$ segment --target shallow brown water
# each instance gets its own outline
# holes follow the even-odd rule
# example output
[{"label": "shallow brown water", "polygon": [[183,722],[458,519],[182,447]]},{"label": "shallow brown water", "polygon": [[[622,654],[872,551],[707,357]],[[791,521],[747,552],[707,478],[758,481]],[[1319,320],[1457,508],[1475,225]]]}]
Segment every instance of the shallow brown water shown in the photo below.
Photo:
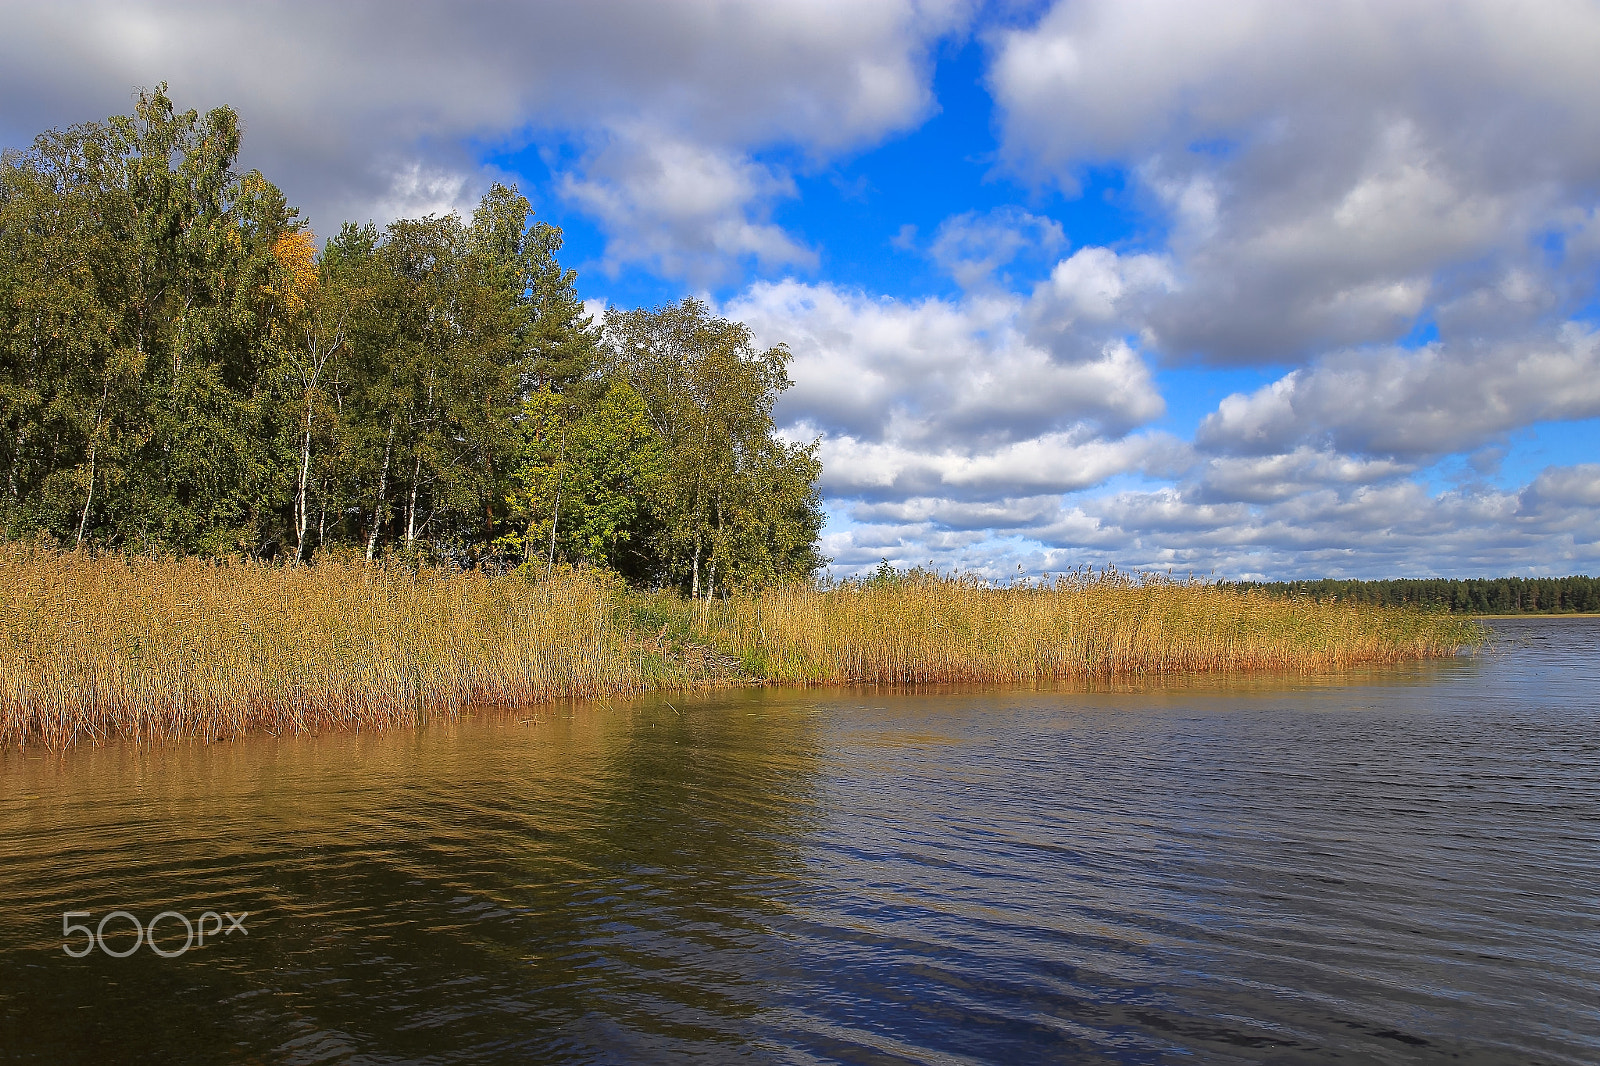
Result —
[{"label": "shallow brown water", "polygon": [[[1600,620],[1497,620],[1498,646],[1477,658],[1317,679],[1246,679],[1091,691],[753,691],[493,716],[386,735],[256,738],[232,744],[0,754],[0,1060],[47,1062],[811,1062],[1600,1062]],[[249,913],[244,929],[167,959],[144,946],[119,959],[62,932],[63,913],[88,911],[90,926],[118,908],[145,922],[160,911]],[[132,925],[119,917],[105,927],[104,946],[119,953],[135,943]],[[184,944],[182,924],[165,918],[155,942],[171,954]]]}]

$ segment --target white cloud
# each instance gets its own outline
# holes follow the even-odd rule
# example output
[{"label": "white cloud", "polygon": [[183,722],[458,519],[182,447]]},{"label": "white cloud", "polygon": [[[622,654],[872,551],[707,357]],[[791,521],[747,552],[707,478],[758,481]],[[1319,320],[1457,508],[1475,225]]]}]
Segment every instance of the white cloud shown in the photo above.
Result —
[{"label": "white cloud", "polygon": [[1299,444],[1323,442],[1343,452],[1422,459],[1476,447],[1507,431],[1536,422],[1600,416],[1600,333],[1576,323],[1545,334],[1492,343],[1464,344],[1435,343],[1414,351],[1390,347],[1337,352],[1248,394],[1232,394],[1202,423],[1195,439],[1200,446],[1221,451],[1262,454],[1287,451]]},{"label": "white cloud", "polygon": [[[1541,245],[1547,232],[1581,238],[1592,215],[1600,168],[1600,71],[1590,58],[1600,44],[1600,8],[1577,0],[1518,6],[1490,0],[1423,0],[1287,5],[1266,0],[1083,0],[1054,5],[1036,24],[995,35],[991,83],[1003,111],[1004,155],[1018,171],[1072,187],[1081,168],[1096,161],[1130,167],[1150,204],[1171,222],[1169,251],[1181,285],[1149,311],[1151,334],[1170,356],[1196,354],[1217,362],[1296,362],[1329,347],[1396,340],[1432,307],[1462,300],[1520,270],[1530,293],[1553,284]],[[1584,291],[1523,301],[1526,314],[1580,305],[1592,294],[1592,280]]]},{"label": "white cloud", "polygon": [[[1583,0],[1548,0],[1534,8],[1484,0],[1362,0],[1341,4],[1286,5],[1267,0],[1081,0],[1055,4],[1035,25],[998,34],[991,82],[1006,111],[1008,148],[1022,164],[1066,169],[1089,160],[1114,160],[1153,154],[1193,138],[1267,139],[1286,136],[1286,119],[1312,119],[1322,132],[1346,133],[1345,123],[1355,118],[1361,138],[1380,132],[1397,116],[1410,116],[1440,131],[1456,153],[1492,153],[1503,134],[1548,148],[1568,128],[1594,128],[1600,117],[1566,111],[1573,100],[1593,100],[1600,81],[1591,57],[1600,45],[1600,12]],[[1570,147],[1568,158],[1595,158],[1593,145]],[[1532,114],[1542,121],[1517,129],[1516,120]],[[1479,122],[1459,125],[1455,120],[1474,113]],[[1506,159],[1502,170],[1527,170]]]},{"label": "white cloud", "polygon": [[1011,497],[973,502],[926,496],[911,497],[901,500],[857,504],[850,509],[850,517],[862,523],[911,524],[920,523],[933,524],[944,529],[963,531],[983,530],[987,531],[1039,526],[1054,519],[1060,511],[1060,497],[1056,495]]},{"label": "white cloud", "polygon": [[1319,487],[1367,484],[1390,480],[1413,473],[1416,465],[1385,459],[1364,459],[1338,453],[1328,448],[1316,449],[1302,445],[1291,452],[1259,456],[1210,456],[1191,473],[1192,485],[1190,497],[1202,502],[1231,502],[1264,503],[1285,500]]},{"label": "white cloud", "polygon": [[[1000,275],[1003,268],[1021,256],[1048,256],[1062,248],[1067,241],[1061,225],[1054,220],[1027,212],[1013,205],[984,213],[969,212],[946,219],[939,227],[929,249],[929,255],[965,289],[975,290],[1008,280]],[[908,243],[910,235],[903,229],[902,234]]]},{"label": "white cloud", "polygon": [[790,373],[797,386],[781,400],[780,415],[788,422],[803,422],[824,433],[872,444],[889,443],[930,454],[947,450],[995,449],[1048,434],[1087,430],[1117,436],[1160,415],[1165,408],[1143,360],[1129,344],[1112,334],[1098,337],[1098,349],[1087,355],[1079,351],[1080,337],[1062,354],[1029,340],[1022,328],[1032,302],[1007,294],[974,295],[957,302],[933,298],[910,302],[792,281],[755,284],[723,310],[751,326],[765,343],[787,343],[795,357]]},{"label": "white cloud", "polygon": [[564,196],[584,208],[611,235],[606,254],[608,268],[631,261],[646,264],[661,274],[686,278],[700,284],[714,283],[729,275],[741,260],[753,259],[768,269],[791,265],[814,267],[817,255],[759,215],[775,198],[794,196],[794,184],[785,173],[753,163],[736,153],[663,137],[650,129],[625,128],[585,159],[581,173],[564,173],[558,187]]},{"label": "white cloud", "polygon": [[453,213],[468,217],[478,205],[472,193],[477,183],[476,175],[466,171],[429,167],[421,161],[414,159],[397,165],[391,175],[388,188],[382,192],[373,206],[373,213],[382,218],[420,217],[428,214],[441,215]]},{"label": "white cloud", "polygon": [[[1600,500],[1565,497],[1559,504],[1540,498],[1540,487],[1578,482],[1592,488],[1595,472],[1565,468],[1549,470],[1521,490],[1481,488],[1432,493],[1415,481],[1400,479],[1354,487],[1313,489],[1279,502],[1260,505],[1202,503],[1174,490],[1127,494],[1083,505],[1103,533],[1110,532],[1119,558],[1215,570],[1225,576],[1342,575],[1367,577],[1482,574],[1515,571],[1518,557],[1540,573],[1570,573],[1591,569],[1600,563],[1600,546],[1593,531],[1600,522]],[[1040,539],[1066,546],[1075,542],[1068,522],[1061,537],[1044,530]]]},{"label": "white cloud", "polygon": [[1542,472],[1520,495],[1519,512],[1526,515],[1540,516],[1576,517],[1588,523],[1584,540],[1590,544],[1600,543],[1600,523],[1590,521],[1595,511],[1600,508],[1600,464],[1591,463],[1557,468],[1549,468]]},{"label": "white cloud", "polygon": [[850,436],[823,436],[819,452],[824,465],[822,488],[837,496],[891,500],[942,492],[949,502],[983,500],[1015,493],[1068,492],[1100,484],[1110,477],[1143,467],[1147,463],[1160,463],[1179,445],[1163,435],[1139,434],[1112,441],[1082,433],[1053,433],[989,448],[950,448],[934,451],[914,449],[895,442],[866,442]]},{"label": "white cloud", "polygon": [[[1185,447],[1166,434],[1130,432],[1165,412],[1148,367],[1112,313],[1091,313],[1074,322],[1070,284],[1046,285],[1029,298],[983,288],[958,300],[903,301],[792,280],[754,284],[722,310],[751,326],[762,344],[785,343],[794,355],[789,372],[796,386],[781,399],[777,414],[789,438],[820,438],[825,492],[894,505],[916,498],[964,501],[963,507],[996,498],[1080,490],[1133,470],[1172,470]],[[1143,277],[1146,263],[1097,258],[1111,278]]]},{"label": "white cloud", "polygon": [[1070,350],[1087,351],[1083,345],[1105,334],[1130,332],[1144,318],[1152,301],[1177,287],[1170,263],[1164,256],[1148,254],[1121,255],[1106,247],[1085,247],[1057,264],[1046,279],[1036,286],[1026,315],[1030,337],[1065,356]]}]

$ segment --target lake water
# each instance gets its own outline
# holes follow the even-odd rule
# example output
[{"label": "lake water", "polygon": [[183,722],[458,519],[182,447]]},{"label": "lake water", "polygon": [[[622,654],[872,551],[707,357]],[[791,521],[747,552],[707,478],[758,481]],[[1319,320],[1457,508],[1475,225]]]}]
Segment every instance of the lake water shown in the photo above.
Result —
[{"label": "lake water", "polygon": [[[1331,677],[1218,681],[1101,690],[753,691],[497,714],[384,735],[248,739],[237,743],[0,754],[0,1060],[46,1062],[476,1063],[481,1062],[1381,1062],[1600,1063],[1600,619],[1496,621],[1497,646],[1474,658]],[[163,910],[154,944],[138,947],[128,916],[111,917],[98,944],[62,924],[96,925],[117,909],[144,923]],[[185,929],[208,911],[206,943],[185,945]]]}]

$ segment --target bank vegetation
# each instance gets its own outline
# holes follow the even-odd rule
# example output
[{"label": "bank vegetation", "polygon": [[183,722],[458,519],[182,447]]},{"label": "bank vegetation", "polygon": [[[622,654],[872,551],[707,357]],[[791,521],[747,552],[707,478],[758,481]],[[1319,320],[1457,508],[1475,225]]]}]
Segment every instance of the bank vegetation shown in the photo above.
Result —
[{"label": "bank vegetation", "polygon": [[1240,671],[1319,671],[1445,656],[1482,642],[1481,626],[1451,614],[1343,603],[1294,601],[1160,577],[1084,571],[1002,588],[970,576],[890,572],[842,583],[799,581],[694,601],[673,590],[644,592],[603,571],[531,565],[497,575],[325,554],[314,566],[101,553],[13,542],[0,545],[0,746],[63,747],[113,738],[218,740],[248,733],[394,728],[469,708],[733,684],[897,685],[1034,682]]}]

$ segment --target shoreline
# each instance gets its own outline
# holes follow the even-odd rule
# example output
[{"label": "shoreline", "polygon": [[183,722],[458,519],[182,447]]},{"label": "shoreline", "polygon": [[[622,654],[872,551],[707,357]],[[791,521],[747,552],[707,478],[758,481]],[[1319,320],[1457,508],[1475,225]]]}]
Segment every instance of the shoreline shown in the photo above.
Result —
[{"label": "shoreline", "polygon": [[344,724],[278,732],[254,729],[211,737],[196,734],[143,736],[117,734],[62,746],[0,744],[0,769],[7,759],[63,759],[75,753],[113,751],[124,748],[143,753],[182,747],[388,735],[480,722],[505,728],[547,725],[554,721],[570,721],[587,711],[627,704],[659,713],[681,715],[696,702],[726,695],[765,692],[797,696],[802,693],[889,696],[1011,694],[1015,693],[1077,695],[1173,693],[1182,692],[1222,697],[1238,693],[1282,692],[1388,682],[1397,672],[1449,662],[1451,655],[1395,661],[1361,663],[1318,670],[1293,668],[1053,677],[987,682],[868,683],[849,681],[803,683],[752,679],[719,679],[687,688],[666,688],[585,696],[556,696],[525,704],[469,704],[454,710],[435,710],[408,720]]},{"label": "shoreline", "polygon": [[1446,662],[1465,653],[1477,655],[1483,645],[1408,657],[1364,660],[1329,666],[1232,667],[1059,674],[988,680],[875,681],[852,678],[813,681],[734,676],[710,676],[682,684],[584,694],[552,693],[517,702],[467,702],[458,707],[432,706],[405,717],[389,716],[375,720],[350,719],[289,724],[277,730],[258,724],[213,733],[207,730],[179,731],[167,729],[92,731],[85,728],[58,744],[35,737],[21,741],[13,734],[0,737],[0,759],[12,754],[30,757],[33,751],[59,755],[80,747],[102,748],[120,743],[146,747],[177,743],[222,744],[262,737],[280,739],[417,730],[439,721],[458,721],[471,718],[504,717],[565,704],[572,708],[671,696],[686,698],[715,693],[747,691],[925,693],[931,691],[973,692],[1017,690],[1092,693],[1162,689],[1207,689],[1279,687],[1293,679],[1309,684],[1319,680],[1352,680],[1352,675]]},{"label": "shoreline", "polygon": [[298,567],[107,555],[0,544],[0,747],[63,748],[121,737],[155,740],[392,727],[474,706],[529,706],[556,700],[744,686],[987,684],[1280,672],[1321,673],[1359,666],[1449,657],[1487,641],[1489,630],[1474,620],[1404,608],[1286,601],[1153,575],[1077,571],[1043,584],[996,587],[973,576],[916,574],[830,584],[788,584],[711,601],[633,589],[604,572],[577,570],[492,576],[336,560]]}]

